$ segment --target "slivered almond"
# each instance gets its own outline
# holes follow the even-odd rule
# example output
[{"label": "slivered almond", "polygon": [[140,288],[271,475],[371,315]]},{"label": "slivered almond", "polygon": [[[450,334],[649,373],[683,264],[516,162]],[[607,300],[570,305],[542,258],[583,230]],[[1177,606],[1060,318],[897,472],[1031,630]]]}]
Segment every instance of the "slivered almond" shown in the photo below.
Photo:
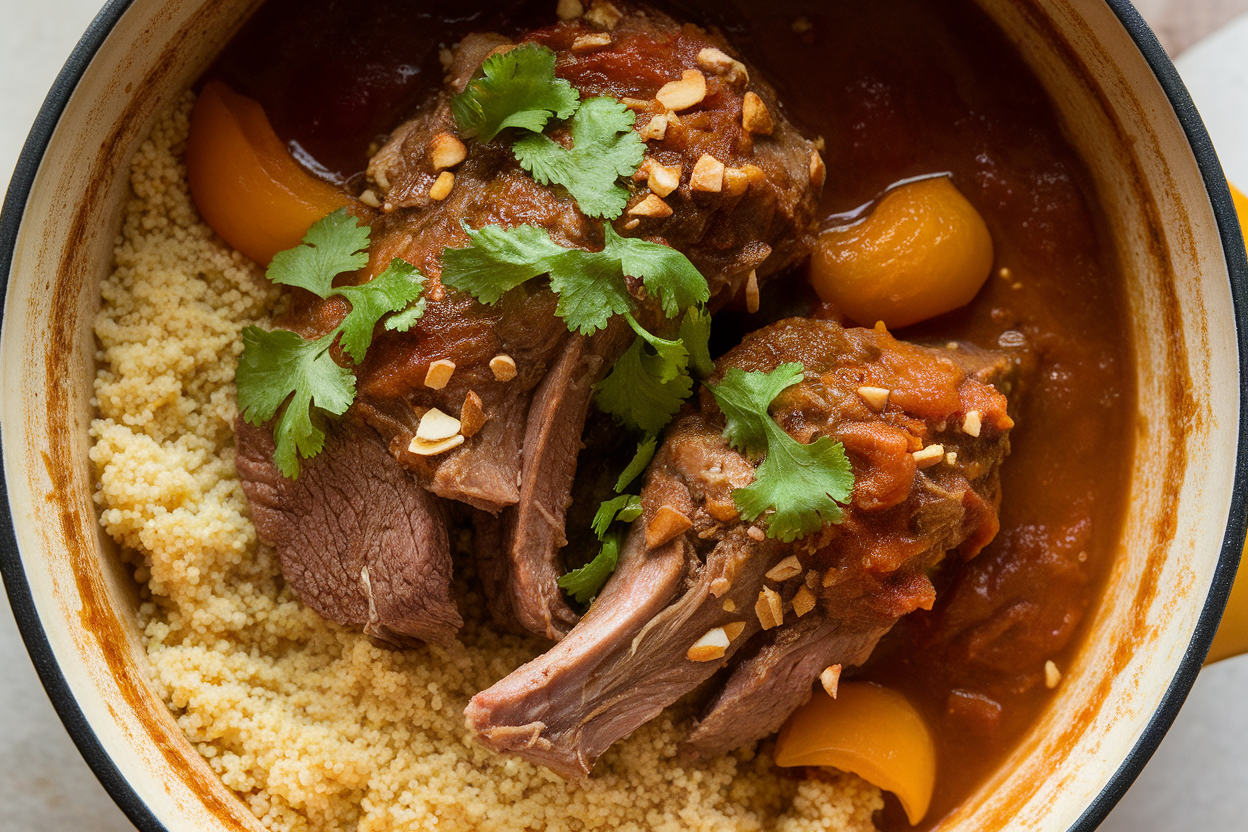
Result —
[{"label": "slivered almond", "polygon": [[700,662],[716,660],[724,656],[731,641],[722,626],[708,631],[688,649],[687,656],[688,660]]},{"label": "slivered almond", "polygon": [[760,307],[760,295],[756,270],[751,270],[746,282],[745,291],[745,295],[747,311],[752,314],[757,313]]},{"label": "slivered almond", "polygon": [[747,132],[764,135],[770,135],[774,129],[774,124],[770,113],[766,105],[756,93],[751,91],[744,94],[742,105],[742,126]]},{"label": "slivered almond", "polygon": [[461,409],[460,421],[461,425],[460,432],[466,437],[470,438],[478,432],[488,419],[483,409],[483,404],[480,398],[475,392],[470,390],[467,394]]},{"label": "slivered almond", "polygon": [[430,189],[429,193],[429,197],[436,201],[441,201],[451,194],[454,183],[454,174],[448,170],[444,170],[439,175]]},{"label": "slivered almond", "polygon": [[890,390],[884,388],[869,386],[860,386],[857,390],[858,394],[872,410],[879,412],[883,410],[887,405],[890,394]]},{"label": "slivered almond", "polygon": [[627,230],[632,230],[636,228],[640,225],[640,220],[636,217],[625,222],[624,227]]},{"label": "slivered almond", "polygon": [[748,83],[749,75],[743,63],[732,58],[718,48],[709,47],[701,50],[697,57],[698,65],[705,71],[724,77],[729,83],[738,84]]},{"label": "slivered almond", "polygon": [[562,20],[568,20],[580,17],[583,13],[584,9],[580,0],[558,0],[556,10],[557,17]]},{"label": "slivered almond", "polygon": [[661,140],[665,138],[667,129],[669,122],[669,118],[667,114],[657,114],[651,118],[649,122],[639,132],[641,137],[644,141],[657,140]]},{"label": "slivered almond", "polygon": [[517,370],[515,362],[509,355],[504,354],[500,354],[493,357],[489,362],[489,366],[495,379],[502,382],[508,382],[515,378],[517,374]]},{"label": "slivered almond", "polygon": [[967,412],[964,418],[962,426],[963,432],[972,437],[979,437],[981,432],[982,422],[982,413],[978,410],[972,410]]},{"label": "slivered almond", "polygon": [[645,534],[647,547],[651,549],[664,545],[692,527],[692,521],[685,515],[670,506],[665,505],[660,507],[648,524]]},{"label": "slivered almond", "polygon": [[657,164],[650,164],[649,169],[647,183],[651,190],[660,197],[667,197],[679,187],[683,167],[679,165],[671,166],[665,166]]},{"label": "slivered almond", "polygon": [[452,377],[456,368],[455,362],[446,359],[439,359],[432,362],[427,371],[424,383],[426,387],[433,389],[443,389]]},{"label": "slivered almond", "polygon": [[790,555],[776,564],[764,574],[768,579],[777,582],[782,582],[802,574],[802,567],[800,562],[795,555]]},{"label": "slivered almond", "polygon": [[812,151],[809,165],[810,173],[810,180],[812,185],[817,188],[821,188],[825,182],[826,176],[826,166],[821,154],[817,151]]},{"label": "slivered almond", "polygon": [[792,601],[794,611],[799,618],[813,610],[816,605],[816,599],[814,595],[808,587],[803,585],[795,595]]},{"label": "slivered almond", "polygon": [[613,4],[604,0],[593,0],[590,7],[589,11],[584,13],[584,18],[593,24],[609,30],[615,28],[623,17],[623,13]]},{"label": "slivered almond", "polygon": [[912,455],[917,467],[921,469],[930,467],[938,463],[944,459],[945,452],[943,446],[939,444],[933,444],[913,453]]},{"label": "slivered almond", "polygon": [[702,102],[707,94],[706,78],[701,71],[692,69],[682,70],[681,80],[668,82],[661,87],[655,97],[657,101],[667,109],[676,112],[690,108]]},{"label": "slivered almond", "polygon": [[728,598],[730,599],[725,599],[722,605],[722,609],[726,612],[732,613],[736,611],[736,605],[734,599]]},{"label": "slivered almond", "polygon": [[690,179],[690,187],[696,191],[716,193],[721,192],[723,188],[724,173],[725,167],[723,163],[708,154],[703,154],[696,163]]},{"label": "slivered almond", "polygon": [[664,218],[672,215],[673,209],[657,195],[652,193],[628,209],[627,213],[631,216],[654,218]]},{"label": "slivered almond", "polygon": [[705,504],[707,512],[716,520],[722,522],[727,522],[736,519],[739,515],[739,510],[731,500],[720,500],[708,499]]},{"label": "slivered almond", "polygon": [[463,142],[449,133],[440,133],[432,141],[430,147],[430,157],[434,170],[438,171],[453,167],[463,161],[467,154],[467,149]]},{"label": "slivered almond", "polygon": [[842,670],[842,666],[839,664],[829,666],[823,671],[819,677],[822,686],[827,693],[831,698],[836,699],[839,686],[839,681]]},{"label": "slivered almond", "polygon": [[739,622],[733,622],[726,625],[723,628],[730,642],[735,640],[744,630],[746,626],[745,622],[741,621]]},{"label": "slivered almond", "polygon": [[726,168],[724,172],[724,191],[730,196],[739,196],[745,193],[749,186],[749,177],[744,169],[736,168]]},{"label": "slivered almond", "polygon": [[783,624],[783,605],[779,594],[769,588],[764,587],[760,592],[755,607],[755,612],[763,629],[768,630]]},{"label": "slivered almond", "polygon": [[417,438],[413,438],[409,445],[408,452],[424,456],[431,456],[443,453],[461,445],[466,440],[461,433],[438,442],[427,442]]},{"label": "slivered almond", "polygon": [[421,418],[415,435],[418,439],[428,442],[436,442],[448,439],[461,432],[461,421],[436,408],[430,408]]},{"label": "slivered almond", "polygon": [[725,577],[716,577],[711,583],[709,587],[710,593],[715,597],[722,597],[731,588],[731,584]]},{"label": "slivered almond", "polygon": [[592,51],[606,47],[611,45],[612,41],[611,35],[604,33],[596,33],[577,37],[572,44],[571,50],[575,53]]}]

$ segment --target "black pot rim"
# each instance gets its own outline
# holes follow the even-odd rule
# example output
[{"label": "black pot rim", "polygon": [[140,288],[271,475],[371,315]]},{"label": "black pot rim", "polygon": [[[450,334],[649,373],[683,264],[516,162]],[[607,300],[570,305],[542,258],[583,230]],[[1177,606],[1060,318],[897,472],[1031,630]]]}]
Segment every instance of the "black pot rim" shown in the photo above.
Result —
[{"label": "black pot rim", "polygon": [[[1071,832],[1092,832],[1124,795],[1152,755],[1186,699],[1210,647],[1236,574],[1248,520],[1248,385],[1241,381],[1239,434],[1230,513],[1214,578],[1191,640],[1175,676],[1136,745],[1106,785],[1071,828]],[[20,631],[36,671],[56,711],[89,767],[128,819],[142,832],[169,832],[116,767],[81,711],[60,669],[36,611],[18,551],[6,483],[0,479],[0,571]],[[1128,0],[1105,0],[1137,45],[1169,99],[1190,144],[1212,204],[1226,261],[1237,327],[1237,342],[1241,368],[1248,353],[1248,262],[1235,210],[1222,168],[1201,119],[1174,66],[1150,28]],[[75,48],[48,93],[21,152],[0,213],[0,290],[5,296],[21,221],[40,162],[66,105],[97,51],[134,0],[108,0]]]}]

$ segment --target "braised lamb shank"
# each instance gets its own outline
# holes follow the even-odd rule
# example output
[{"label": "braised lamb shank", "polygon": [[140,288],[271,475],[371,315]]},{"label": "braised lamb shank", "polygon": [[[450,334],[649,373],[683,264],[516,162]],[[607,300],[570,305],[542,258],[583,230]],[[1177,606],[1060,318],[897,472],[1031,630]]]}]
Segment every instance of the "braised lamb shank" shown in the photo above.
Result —
[{"label": "braised lamb shank", "polygon": [[[427,276],[427,313],[405,334],[378,329],[367,357],[357,371],[357,399],[342,421],[366,426],[388,453],[374,462],[396,469],[381,476],[335,459],[312,459],[309,483],[283,482],[261,430],[237,421],[239,468],[261,538],[278,549],[286,576],[299,596],[323,614],[345,623],[361,623],[359,609],[373,609],[380,618],[369,631],[384,638],[443,639],[459,620],[445,583],[449,578],[446,536],[415,531],[443,524],[441,499],[465,504],[477,512],[479,571],[499,622],[552,639],[563,637],[578,619],[555,583],[577,453],[594,386],[634,337],[621,318],[590,338],[572,334],[555,314],[555,296],[541,284],[524,284],[488,307],[439,283],[442,252],[469,242],[463,227],[539,225],[564,247],[600,249],[604,233],[561,188],[541,186],[517,164],[506,133],[489,142],[459,141],[449,101],[465,87],[487,56],[514,43],[498,35],[473,35],[455,48],[444,88],[395,133],[369,164],[370,189],[380,207],[372,217],[370,261],[360,281],[377,274],[398,256]],[[772,89],[738,60],[720,38],[661,14],[598,1],[582,16],[519,37],[551,48],[557,55],[556,72],[586,97],[606,95],[625,100],[637,115],[635,127],[647,141],[646,161],[630,183],[630,207],[612,223],[617,233],[671,245],[686,255],[709,282],[712,308],[738,291],[753,273],[760,282],[809,253],[824,165],[813,145],[784,120]],[[305,501],[334,498],[333,489],[369,495],[369,478],[398,483],[403,476],[436,497],[400,503],[409,514],[399,522],[363,501],[335,500],[336,510],[357,515],[338,524],[324,523]],[[340,297],[324,301],[296,290],[283,325],[311,338],[332,330],[348,310]],[[432,407],[463,420],[463,444],[434,456],[408,450],[422,415]],[[369,587],[356,567],[382,531],[389,544],[409,550],[401,569],[428,573]],[[655,98],[660,89],[691,71],[705,82],[705,96],[673,113]],[[638,206],[654,195],[651,164],[681,169],[679,187],[662,198],[671,215]],[[439,201],[430,191],[456,143],[466,152],[454,166],[454,187]],[[417,615],[386,616],[381,610],[413,610],[411,600],[379,598],[413,585],[429,589]],[[690,182],[695,165],[708,157],[725,171],[714,187]],[[436,362],[453,362],[453,374],[440,387],[430,372]],[[659,313],[638,291],[639,320],[655,319]],[[355,453],[331,442],[321,456]]]},{"label": "braised lamb shank", "polygon": [[[722,669],[724,682],[686,742],[689,752],[715,755],[770,734],[811,695],[813,682],[831,665],[859,665],[902,614],[932,605],[935,593],[926,573],[949,552],[970,558],[992,539],[998,529],[999,465],[1009,449],[1006,397],[1012,370],[1010,358],[955,344],[933,349],[896,341],[884,330],[846,329],[831,321],[789,319],[750,335],[719,362],[713,383],[730,367],[768,372],[789,361],[804,364],[804,380],[775,399],[770,413],[793,438],[805,445],[825,435],[843,443],[856,478],[842,522],[788,544],[766,536],[764,526],[740,520],[730,493],[751,483],[757,463],[732,449],[722,435],[723,416],[708,390],[677,417],[648,472],[641,498],[645,509],[628,534],[616,572],[581,621],[561,643],[475,697],[465,711],[469,723],[486,745],[545,765],[567,777],[585,776],[605,749]],[[721,652],[697,646],[704,636],[720,628],[730,641]]]}]

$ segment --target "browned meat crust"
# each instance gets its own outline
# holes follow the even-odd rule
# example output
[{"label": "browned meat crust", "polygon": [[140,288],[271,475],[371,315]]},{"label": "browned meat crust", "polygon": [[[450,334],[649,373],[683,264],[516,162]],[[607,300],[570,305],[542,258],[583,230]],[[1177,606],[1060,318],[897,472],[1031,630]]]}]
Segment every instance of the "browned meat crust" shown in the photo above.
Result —
[{"label": "browned meat crust", "polygon": [[[715,754],[771,733],[810,694],[812,683],[829,664],[860,664],[901,614],[931,606],[935,594],[926,572],[952,550],[970,558],[996,534],[1000,463],[1008,451],[1009,418],[1004,396],[987,382],[1010,371],[1006,358],[965,348],[927,348],[896,341],[883,330],[845,330],[833,322],[791,319],[754,334],[719,362],[718,376],[731,367],[767,371],[794,360],[806,366],[805,380],[776,399],[771,413],[790,435],[805,444],[825,435],[842,441],[858,478],[844,520],[793,544],[782,544],[737,517],[730,492],[751,482],[757,464],[733,450],[722,437],[723,418],[708,390],[676,420],[646,477],[642,516],[633,527],[616,573],[589,612],[562,643],[474,698],[465,713],[486,744],[545,764],[566,776],[584,776],[602,751],[739,656],[723,689],[689,739],[690,751]],[[653,549],[646,544],[650,524],[663,512],[675,510],[692,521],[691,529]],[[722,657],[695,662],[686,653],[705,633],[719,627],[735,633]],[[857,390],[865,385],[890,390],[888,406],[877,412]],[[930,466],[913,455],[938,443],[944,448]]]}]

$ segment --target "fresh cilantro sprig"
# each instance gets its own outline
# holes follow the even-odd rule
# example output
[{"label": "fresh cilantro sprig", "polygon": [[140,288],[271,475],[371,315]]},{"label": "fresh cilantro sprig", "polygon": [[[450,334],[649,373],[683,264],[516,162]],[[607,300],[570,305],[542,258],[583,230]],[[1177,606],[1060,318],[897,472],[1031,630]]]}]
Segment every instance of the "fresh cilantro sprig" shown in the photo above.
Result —
[{"label": "fresh cilantro sprig", "polygon": [[626,206],[630,195],[628,189],[619,184],[620,177],[632,176],[644,159],[647,146],[633,129],[636,117],[620,100],[601,97],[584,100],[570,122],[571,149],[567,149],[547,136],[535,132],[514,141],[513,151],[519,163],[541,185],[560,184],[575,198],[582,212],[591,217],[617,218]]},{"label": "fresh cilantro sprig", "polygon": [[334,331],[311,341],[292,331],[278,328],[269,332],[253,325],[243,331],[244,347],[236,373],[239,406],[245,421],[259,427],[281,413],[274,427],[275,462],[284,476],[295,479],[300,469],[299,459],[313,457],[323,449],[324,433],[318,424],[323,414],[342,415],[352,403],[356,392],[354,374],[334,360],[329,350],[339,337],[342,350],[356,363],[363,361],[377,323],[388,314],[386,329],[406,331],[424,314],[424,277],[405,261],[394,259],[383,273],[361,286],[333,287],[333,280],[342,273],[356,270],[366,265],[370,230],[340,209],[312,225],[300,245],[275,256],[265,276],[274,283],[303,288],[323,298],[338,294],[350,302],[351,309]]},{"label": "fresh cilantro sprig", "polygon": [[525,44],[491,56],[482,63],[480,75],[470,81],[464,91],[451,99],[451,108],[459,129],[466,136],[484,142],[490,141],[502,130],[512,127],[540,133],[551,117],[566,119],[573,115],[579,103],[579,94],[566,80],[558,79],[554,73],[556,54],[548,48],[534,44]]},{"label": "fresh cilantro sprig", "polygon": [[707,282],[685,256],[671,247],[619,235],[608,225],[604,225],[604,248],[597,252],[566,248],[553,241],[545,229],[528,225],[505,230],[495,225],[474,230],[464,225],[471,245],[443,251],[441,281],[448,286],[467,293],[487,304],[495,304],[504,293],[537,276],[549,274],[551,288],[559,297],[556,312],[571,329],[587,335],[605,327],[612,316],[632,312],[636,305],[628,290],[626,275],[641,279],[647,294],[658,299],[665,314],[673,318],[681,309],[705,303],[710,297]]},{"label": "fresh cilantro sprig", "polygon": [[804,366],[797,363],[785,363],[769,373],[729,369],[720,384],[707,384],[727,420],[722,434],[733,447],[750,456],[766,455],[751,485],[733,492],[733,500],[744,518],[751,521],[768,512],[767,535],[788,542],[816,531],[825,523],[840,523],[843,516],[838,503],[848,503],[854,480],[849,462],[840,443],[823,436],[808,446],[799,443],[780,427],[768,412],[771,403],[782,391],[801,382],[804,376]]},{"label": "fresh cilantro sprig", "polygon": [[616,568],[623,535],[622,530],[616,529],[606,533],[602,540],[600,551],[590,562],[557,578],[557,584],[580,604],[589,604],[596,596]]},{"label": "fresh cilantro sprig", "polygon": [[[635,173],[645,155],[645,143],[633,129],[636,117],[619,99],[602,97],[581,101],[578,92],[568,82],[555,76],[556,53],[544,46],[526,44],[492,56],[483,63],[481,74],[470,82],[464,92],[452,97],[451,108],[461,134],[487,143],[508,127],[523,132],[513,141],[513,151],[520,165],[544,186],[564,186],[586,216],[612,219],[620,215],[628,202],[629,190],[618,181]],[[559,120],[571,119],[569,129],[572,146],[568,149],[542,133],[552,118]]]},{"label": "fresh cilantro sprig", "polygon": [[647,435],[638,445],[636,452],[617,480],[615,487],[617,493],[623,492],[636,478],[642,474],[654,455],[657,447],[657,435]]}]

